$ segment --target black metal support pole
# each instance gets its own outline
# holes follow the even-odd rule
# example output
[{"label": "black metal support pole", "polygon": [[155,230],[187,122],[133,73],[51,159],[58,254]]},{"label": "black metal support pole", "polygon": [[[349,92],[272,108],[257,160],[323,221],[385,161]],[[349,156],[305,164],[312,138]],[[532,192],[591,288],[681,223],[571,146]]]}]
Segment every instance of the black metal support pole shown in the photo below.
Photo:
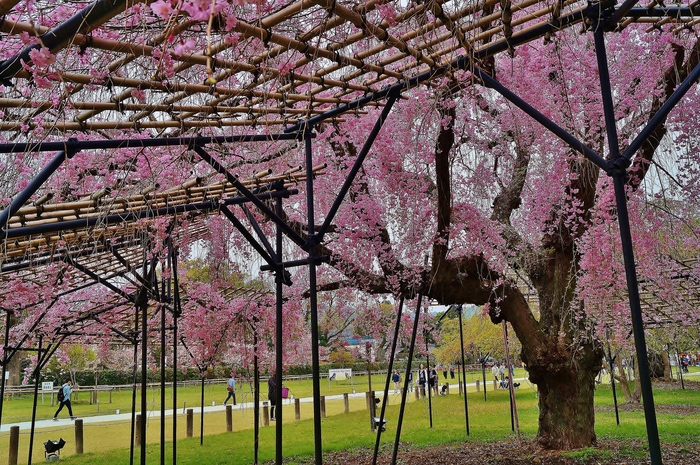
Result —
[{"label": "black metal support pole", "polygon": [[614,404],[616,419],[616,423],[619,427],[620,424],[618,403],[616,393],[614,373],[614,367],[615,357],[613,357],[610,346],[608,343],[608,360],[610,369],[611,383]]},{"label": "black metal support pole", "polygon": [[148,302],[146,294],[145,287],[141,287],[139,298],[139,309],[141,313],[141,405],[140,410],[141,414],[140,431],[140,465],[146,465],[146,433],[147,413],[148,409],[147,404],[147,381],[148,327]]},{"label": "black metal support pole", "polygon": [[350,188],[374,142],[389,114],[396,100],[401,94],[397,91],[389,95],[389,96],[380,116],[376,122],[366,140],[342,186],[321,227],[318,232],[319,239],[321,240],[330,226],[346,195]]},{"label": "black metal support pole", "polygon": [[[379,416],[380,420],[379,423],[374,425],[376,428],[376,438],[372,464],[376,465],[383,426],[383,421],[386,417],[385,416],[386,408],[389,397],[388,392],[393,371],[393,362],[395,357],[400,328],[404,300],[402,295],[399,303],[399,307],[397,315],[395,329],[387,372],[387,376],[383,396],[383,400]],[[405,383],[404,386],[401,390],[402,400],[406,393]],[[406,375],[404,381],[408,380]]]},{"label": "black metal support pole", "polygon": [[166,384],[165,380],[166,376],[165,364],[166,344],[166,320],[165,316],[166,310],[165,305],[160,305],[161,319],[161,335],[160,342],[161,346],[160,363],[161,367],[160,392],[160,446],[160,461],[161,465],[165,465],[166,441],[166,423],[165,419],[166,407],[166,397],[165,390]]},{"label": "black metal support pole", "polygon": [[306,176],[307,202],[308,238],[309,274],[311,329],[312,359],[312,372],[314,424],[315,454],[315,465],[322,465],[322,441],[320,399],[320,369],[318,315],[317,296],[317,285],[316,266],[314,260],[316,253],[317,238],[315,234],[314,215],[313,175],[312,138],[312,127],[307,127],[304,134],[305,150]]},{"label": "black metal support pole", "polygon": [[627,207],[627,199],[625,189],[625,185],[627,174],[626,169],[630,161],[622,158],[619,153],[616,125],[605,46],[603,26],[599,24],[594,34],[602,97],[610,153],[610,157],[615,167],[611,174],[614,186],[620,232],[626,275],[632,322],[644,408],[650,456],[652,465],[661,465],[662,461],[654,401],[649,368],[641,307],[639,295],[635,261]]},{"label": "black metal support pole", "polygon": [[482,370],[483,389],[484,397],[484,398],[485,403],[487,399],[486,390],[486,362],[485,355],[481,362]]},{"label": "black metal support pole", "polygon": [[[415,346],[418,330],[423,293],[427,272],[424,270],[421,275],[421,283],[418,295],[416,310],[410,345],[409,346],[408,358],[405,376],[408,380],[408,376],[411,372],[413,355],[415,350]],[[397,461],[398,449],[400,441],[403,419],[407,397],[406,391],[404,388],[399,414],[397,421],[397,427],[393,450],[391,464],[396,465]]]},{"label": "black metal support pole", "polygon": [[[684,382],[683,371],[682,362],[680,358],[678,348],[676,348],[677,368],[677,370],[682,387],[683,391],[685,389]],[[669,364],[670,366],[670,361]]]},{"label": "black metal support pole", "polygon": [[200,403],[201,401],[200,410],[200,446],[203,445],[204,427],[204,417],[205,387],[205,370],[201,374],[201,398]]},{"label": "black metal support pole", "polygon": [[555,135],[565,142],[573,149],[581,153],[587,158],[601,168],[607,171],[610,167],[610,163],[582,142],[552,121],[523,100],[496,80],[490,74],[475,67],[474,72],[479,78],[483,80],[487,87],[492,88],[535,120]]},{"label": "black metal support pole", "polygon": [[177,262],[177,249],[171,249],[173,283],[174,287],[173,336],[173,378],[172,382],[173,390],[173,426],[172,461],[173,465],[177,465],[177,382],[178,360],[177,356],[178,348],[178,318],[181,313],[181,308]]},{"label": "black metal support pole", "polygon": [[[32,464],[33,447],[35,430],[36,414],[38,395],[38,391],[40,380],[40,375],[43,337],[40,334],[39,338],[37,360],[37,364],[34,373],[35,382],[31,424],[29,445],[28,458],[28,465]],[[1,398],[0,402],[2,402]]]},{"label": "black metal support pole", "polygon": [[[295,230],[279,217],[261,200],[254,194],[233,175],[219,162],[201,147],[195,146],[193,149],[200,157],[218,172],[226,177],[227,181],[239,190],[239,192],[264,213],[281,228],[288,237],[298,245],[302,246],[304,243],[303,239],[299,236]],[[307,167],[307,176],[313,176],[313,172],[311,171],[311,167]]]},{"label": "black metal support pole", "polygon": [[22,191],[15,196],[9,205],[4,210],[0,211],[0,228],[6,229],[8,220],[13,216],[62,164],[67,158],[71,158],[75,153],[73,150],[67,149],[61,151],[38,173]]},{"label": "black metal support pole", "polygon": [[[432,410],[432,388],[430,384],[431,373],[432,371],[429,359],[429,353],[427,332],[424,329],[424,337],[426,349],[426,367],[428,371],[426,379],[428,394],[429,420],[429,425],[432,430],[433,425]],[[437,378],[434,382],[437,383]]]},{"label": "black metal support pole", "polygon": [[467,394],[466,373],[466,368],[464,350],[463,322],[463,308],[461,304],[459,307],[459,321],[460,343],[461,371],[464,399],[465,418],[466,434],[470,436],[470,430],[469,419]]},{"label": "black metal support pole", "polygon": [[6,376],[8,359],[7,357],[8,347],[9,333],[12,315],[11,311],[6,310],[6,319],[4,339],[3,346],[3,357],[0,384],[0,427],[2,424],[2,418],[5,390],[6,385],[5,376]]},{"label": "black metal support pole", "polygon": [[134,465],[135,445],[135,427],[136,405],[136,393],[138,369],[138,336],[139,320],[140,316],[138,311],[138,307],[135,308],[134,339],[133,370],[131,414],[131,420],[130,451],[130,465]]},{"label": "black metal support pole", "polygon": [[[282,465],[283,457],[282,441],[283,437],[283,403],[282,393],[283,367],[283,294],[284,270],[282,266],[283,258],[283,241],[282,230],[278,225],[276,228],[276,235],[275,239],[276,249],[276,259],[278,266],[275,276],[276,294],[276,339],[275,343],[276,353],[276,366],[275,377],[276,375],[275,395],[277,404],[275,410],[276,426],[276,465]],[[282,215],[282,198],[277,198],[275,206],[276,213],[280,218]]]},{"label": "black metal support pole", "polygon": [[253,336],[254,356],[253,363],[254,371],[253,375],[254,395],[254,465],[258,465],[259,457],[259,448],[260,410],[259,374],[258,353],[257,319],[253,316]]}]

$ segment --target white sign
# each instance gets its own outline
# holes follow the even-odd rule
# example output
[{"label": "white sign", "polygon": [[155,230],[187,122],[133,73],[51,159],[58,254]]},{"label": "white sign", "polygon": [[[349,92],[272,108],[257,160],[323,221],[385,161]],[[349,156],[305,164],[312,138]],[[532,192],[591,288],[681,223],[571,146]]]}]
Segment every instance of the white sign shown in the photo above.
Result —
[{"label": "white sign", "polygon": [[329,369],[328,376],[329,376],[329,380],[334,381],[347,380],[352,378],[352,368],[344,368],[342,369]]},{"label": "white sign", "polygon": [[10,374],[10,372],[9,371],[5,371],[5,380],[9,380]]},{"label": "white sign", "polygon": [[53,382],[42,382],[42,391],[52,391],[53,389]]}]

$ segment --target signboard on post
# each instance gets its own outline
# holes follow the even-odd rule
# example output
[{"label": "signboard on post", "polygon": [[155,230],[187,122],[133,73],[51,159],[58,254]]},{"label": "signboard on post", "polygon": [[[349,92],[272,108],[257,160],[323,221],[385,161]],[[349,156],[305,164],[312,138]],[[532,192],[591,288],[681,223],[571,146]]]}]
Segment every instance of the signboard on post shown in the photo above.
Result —
[{"label": "signboard on post", "polygon": [[51,381],[47,382],[42,382],[42,391],[52,391],[53,389],[53,382]]},{"label": "signboard on post", "polygon": [[329,387],[331,381],[337,381],[352,380],[352,368],[343,368],[341,369],[329,369],[328,375]]}]

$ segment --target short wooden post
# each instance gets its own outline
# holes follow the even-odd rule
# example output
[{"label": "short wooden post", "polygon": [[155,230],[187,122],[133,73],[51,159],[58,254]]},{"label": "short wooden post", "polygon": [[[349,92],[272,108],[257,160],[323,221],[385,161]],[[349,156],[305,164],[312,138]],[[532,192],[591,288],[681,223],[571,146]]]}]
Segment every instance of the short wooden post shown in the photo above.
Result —
[{"label": "short wooden post", "polygon": [[496,379],[493,380],[493,385],[495,391],[498,387],[498,383]]},{"label": "short wooden post", "polygon": [[480,379],[477,379],[476,382],[476,391],[479,392],[480,392]]},{"label": "short wooden post", "polygon": [[19,434],[20,428],[19,426],[11,426],[10,429],[9,454],[8,465],[17,465],[18,461]]},{"label": "short wooden post", "polygon": [[415,395],[415,399],[418,400],[420,396],[419,389],[419,388],[417,385],[416,388],[414,390]]},{"label": "short wooden post", "polygon": [[370,411],[372,411],[371,400],[371,393],[372,392],[368,391],[365,393],[366,397],[366,409]]},{"label": "short wooden post", "polygon": [[458,391],[460,396],[462,395],[463,391],[462,381],[460,378],[458,381]]},{"label": "short wooden post", "polygon": [[228,432],[232,432],[233,430],[232,405],[227,405],[226,408],[226,431]]},{"label": "short wooden post", "polygon": [[446,389],[446,394],[449,395],[450,391],[450,385],[449,383],[445,383]]},{"label": "short wooden post", "polygon": [[344,405],[344,413],[349,413],[349,397],[348,393],[344,393],[343,395]]},{"label": "short wooden post", "polygon": [[262,414],[263,412],[263,425],[265,426],[269,426],[270,420],[269,411],[269,407],[267,402],[266,401],[263,405]]},{"label": "short wooden post", "polygon": [[326,411],[325,396],[320,396],[320,404],[321,418],[326,418]]},{"label": "short wooden post", "polygon": [[186,437],[188,438],[192,438],[193,436],[193,409],[187,409],[186,412]]},{"label": "short wooden post", "polygon": [[300,400],[299,398],[295,398],[294,400],[295,408],[295,420],[298,421],[300,420]]},{"label": "short wooden post", "polygon": [[84,438],[83,431],[83,419],[75,419],[75,446],[76,454],[83,454],[84,450],[83,445],[84,445],[83,438]]},{"label": "short wooden post", "polygon": [[142,418],[141,414],[137,414],[135,418],[134,433],[134,438],[135,446],[140,446],[141,444],[141,424]]}]

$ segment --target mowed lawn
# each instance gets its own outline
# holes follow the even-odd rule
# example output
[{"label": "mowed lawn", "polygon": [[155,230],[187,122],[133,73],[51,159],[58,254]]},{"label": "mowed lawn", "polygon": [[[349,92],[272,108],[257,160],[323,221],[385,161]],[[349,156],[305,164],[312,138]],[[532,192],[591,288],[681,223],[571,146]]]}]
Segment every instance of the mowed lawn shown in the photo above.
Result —
[{"label": "mowed lawn", "polygon": [[[427,400],[417,400],[410,394],[404,417],[401,440],[417,445],[440,444],[467,440],[476,441],[495,441],[513,437],[507,390],[492,391],[490,384],[486,400],[471,388],[468,397],[470,436],[466,436],[466,423],[463,398],[453,388],[449,396],[433,398],[432,419]],[[199,444],[200,416],[195,407],[194,423],[195,438],[185,439],[185,415],[178,409],[178,464],[248,464],[253,462],[253,410],[234,409],[234,432],[227,434],[224,411],[205,414],[203,446]],[[69,464],[129,464],[130,423],[126,421],[85,425],[85,455],[75,455],[74,433],[72,425],[36,430],[33,463],[44,462],[43,441],[62,437],[68,442],[61,455],[61,462]],[[700,426],[700,390],[681,390],[679,385],[677,389],[654,391],[661,442],[683,443],[693,441]],[[360,446],[373,446],[376,437],[369,427],[370,421],[364,398],[350,400],[351,413],[343,413],[343,401],[326,401],[327,418],[322,420],[323,450],[343,450]],[[621,426],[616,426],[610,385],[602,384],[596,392],[596,431],[599,437],[644,440],[646,436],[643,410],[620,411]],[[314,454],[314,435],[311,403],[301,403],[301,421],[295,421],[293,403],[284,405],[283,451],[285,457]],[[520,429],[525,438],[536,435],[538,414],[536,391],[525,381],[516,393]],[[147,422],[148,463],[160,463],[160,420],[154,417]],[[387,429],[382,436],[383,442],[394,442],[400,398],[390,390],[387,411]],[[260,430],[260,462],[274,459],[275,429],[274,423]],[[187,408],[198,406],[200,390],[195,386],[178,391],[178,405],[187,401]],[[205,405],[220,404],[225,396],[223,386],[205,386]],[[29,429],[20,432],[20,463],[27,463]],[[166,420],[166,462],[172,463],[172,419]],[[285,383],[297,397],[308,397],[305,385],[309,380]],[[0,437],[0,464],[6,463],[10,434],[4,431]],[[325,379],[321,384],[324,395],[352,391],[341,385],[329,388]],[[357,379],[353,385],[357,393],[368,387]],[[152,392],[153,409],[159,409],[159,394]],[[384,381],[375,376],[372,388],[381,389]],[[130,391],[124,405],[130,406],[131,395]],[[76,408],[79,416],[82,405],[80,399]],[[3,412],[3,424],[11,423]],[[27,413],[31,416],[31,402]]]}]

